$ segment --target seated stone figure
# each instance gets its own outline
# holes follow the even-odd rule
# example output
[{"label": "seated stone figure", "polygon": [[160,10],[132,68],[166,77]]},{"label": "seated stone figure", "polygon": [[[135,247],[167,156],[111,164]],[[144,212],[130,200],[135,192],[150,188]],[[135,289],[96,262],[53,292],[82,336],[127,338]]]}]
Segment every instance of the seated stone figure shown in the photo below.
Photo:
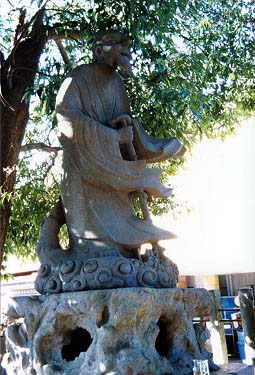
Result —
[{"label": "seated stone figure", "polygon": [[[137,282],[138,277],[134,270],[135,266],[147,271],[150,286],[163,286],[158,281],[158,273],[145,264],[148,257],[141,260],[136,250],[144,243],[152,243],[155,249],[159,240],[175,238],[173,233],[154,226],[150,218],[146,203],[146,197],[168,197],[172,191],[160,182],[161,170],[156,168],[147,168],[145,163],[153,163],[183,155],[185,149],[177,139],[171,138],[160,140],[148,135],[138,120],[132,117],[127,95],[122,78],[131,76],[129,41],[123,34],[116,31],[100,32],[95,37],[93,48],[94,63],[82,65],[73,70],[64,81],[57,96],[56,109],[61,145],[63,149],[63,173],[61,187],[62,204],[58,205],[42,227],[41,238],[37,247],[37,253],[44,267],[41,271],[52,276],[51,266],[63,268],[67,262],[69,267],[82,270],[87,274],[83,266],[89,262],[97,265],[97,270],[101,268],[112,269],[112,263],[117,259],[125,263],[129,281],[113,283],[113,287],[142,285],[143,281]],[[70,243],[68,251],[60,250],[58,242],[58,230],[65,221],[67,225]],[[138,219],[133,206],[133,198],[138,195],[144,217]],[[159,268],[173,267],[171,272],[177,273],[177,268],[170,262],[154,259]],[[165,286],[176,286],[176,275],[174,281],[165,276]],[[91,284],[79,288],[100,288]],[[48,289],[41,286],[36,285],[40,291]]]}]

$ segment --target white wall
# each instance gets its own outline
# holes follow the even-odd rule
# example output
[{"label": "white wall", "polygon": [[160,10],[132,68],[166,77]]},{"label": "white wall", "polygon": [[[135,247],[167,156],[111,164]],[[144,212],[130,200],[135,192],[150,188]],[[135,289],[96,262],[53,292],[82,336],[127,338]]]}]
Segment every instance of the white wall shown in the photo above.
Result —
[{"label": "white wall", "polygon": [[217,273],[254,272],[255,268],[255,147],[255,118],[242,125],[235,137],[229,137],[223,142],[219,140],[205,140],[196,146],[189,158],[187,170],[182,172],[171,181],[175,188],[175,193],[179,201],[187,201],[189,206],[193,207],[193,212],[182,216],[176,223],[169,215],[160,221],[164,226],[178,234],[178,239],[170,241],[167,246],[170,258],[177,263],[181,274],[192,274],[199,273],[206,274]]}]

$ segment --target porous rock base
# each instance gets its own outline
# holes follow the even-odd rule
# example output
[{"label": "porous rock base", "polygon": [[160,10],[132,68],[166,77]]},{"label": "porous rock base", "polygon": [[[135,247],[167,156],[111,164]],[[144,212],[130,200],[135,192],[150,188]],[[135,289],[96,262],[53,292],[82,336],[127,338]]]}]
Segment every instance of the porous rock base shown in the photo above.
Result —
[{"label": "porous rock base", "polygon": [[54,374],[71,375],[97,375],[101,374],[130,375],[187,375],[192,374],[192,362],[194,358],[198,359],[204,357],[198,342],[192,321],[193,317],[203,317],[209,315],[211,308],[210,294],[203,289],[163,289],[141,288],[125,288],[120,289],[72,292],[53,294],[46,296],[18,297],[11,299],[6,313],[9,322],[7,330],[7,352],[4,358],[3,363],[8,375],[17,374],[22,375],[27,374],[49,375]]}]

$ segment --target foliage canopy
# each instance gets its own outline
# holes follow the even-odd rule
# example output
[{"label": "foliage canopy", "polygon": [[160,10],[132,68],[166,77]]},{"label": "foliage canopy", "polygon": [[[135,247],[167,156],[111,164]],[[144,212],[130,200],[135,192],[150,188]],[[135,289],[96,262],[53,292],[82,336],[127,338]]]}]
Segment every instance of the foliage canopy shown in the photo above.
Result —
[{"label": "foliage canopy", "polygon": [[[123,31],[129,35],[132,42],[134,77],[126,82],[133,115],[140,118],[148,132],[159,137],[173,136],[181,139],[187,147],[191,147],[205,135],[209,137],[223,137],[233,132],[241,119],[254,113],[255,105],[255,6],[253,0],[150,0],[127,0],[87,1],[83,0],[53,1],[46,1],[43,23],[44,32],[49,38],[43,52],[33,86],[28,89],[23,100],[30,100],[30,117],[23,143],[28,144],[43,143],[52,146],[58,146],[56,135],[56,121],[54,113],[55,96],[62,81],[70,69],[78,64],[91,61],[91,42],[96,31],[113,28]],[[21,153],[16,189],[12,199],[13,213],[6,248],[6,254],[14,252],[25,255],[33,252],[38,236],[40,222],[57,199],[58,194],[57,181],[49,177],[50,166],[57,157],[56,152],[45,155],[43,162],[38,159],[38,151]],[[14,30],[10,25],[14,23],[12,19],[20,14],[20,7],[13,6],[1,23],[3,37],[1,42],[4,54],[12,53]],[[26,23],[30,20],[36,8],[42,6],[42,1],[32,1],[23,7],[27,10]],[[165,170],[168,175],[175,172],[179,165],[176,161],[166,165]],[[63,62],[63,52],[67,56]],[[59,52],[62,48],[62,57]]]}]

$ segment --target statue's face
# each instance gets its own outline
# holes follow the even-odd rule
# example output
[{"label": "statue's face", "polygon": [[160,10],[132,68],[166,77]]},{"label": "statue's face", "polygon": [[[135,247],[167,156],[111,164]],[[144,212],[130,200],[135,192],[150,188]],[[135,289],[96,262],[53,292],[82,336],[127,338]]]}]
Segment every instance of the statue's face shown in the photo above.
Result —
[{"label": "statue's face", "polygon": [[131,58],[131,55],[129,47],[129,42],[119,33],[110,33],[103,36],[102,40],[97,43],[98,47],[96,47],[96,55],[97,61],[103,62],[110,66],[114,69],[118,69],[121,75],[125,78],[130,77],[132,73],[132,70],[130,62]]}]

